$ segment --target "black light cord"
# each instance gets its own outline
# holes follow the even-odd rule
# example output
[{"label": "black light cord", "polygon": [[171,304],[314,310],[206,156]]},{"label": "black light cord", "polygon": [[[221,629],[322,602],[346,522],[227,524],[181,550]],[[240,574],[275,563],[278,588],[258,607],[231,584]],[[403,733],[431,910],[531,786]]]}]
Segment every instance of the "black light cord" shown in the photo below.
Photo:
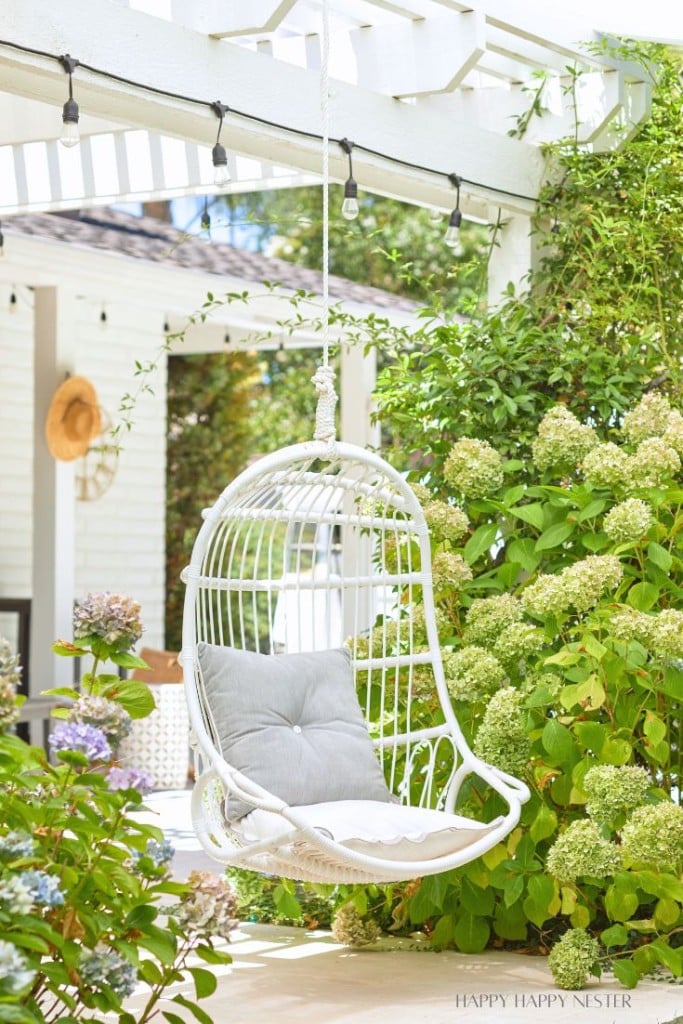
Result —
[{"label": "black light cord", "polygon": [[[79,60],[78,66],[94,74],[125,85],[157,95],[204,107],[214,110],[214,104],[210,101],[174,92],[140,82],[102,69]],[[231,115],[294,135],[320,142],[323,138],[320,134],[303,129],[296,128],[244,111],[239,110],[231,106],[229,110]],[[440,177],[448,177],[449,173],[396,157],[390,156],[370,147],[354,142],[354,149],[404,167]],[[484,183],[461,177],[461,182],[500,195],[535,203],[538,198],[497,187],[488,186]],[[0,39],[0,46],[9,48],[32,55],[60,61],[59,55],[35,48]],[[344,140],[330,138],[329,142],[335,142],[341,145]]]}]

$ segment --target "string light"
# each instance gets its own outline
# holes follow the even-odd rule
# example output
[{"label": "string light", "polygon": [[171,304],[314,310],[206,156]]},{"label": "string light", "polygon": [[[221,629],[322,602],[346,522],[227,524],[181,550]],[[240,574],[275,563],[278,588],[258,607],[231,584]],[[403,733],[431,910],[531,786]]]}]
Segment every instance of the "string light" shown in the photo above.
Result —
[{"label": "string light", "polygon": [[218,101],[211,103],[211,108],[219,119],[219,123],[216,141],[212,150],[212,161],[214,169],[214,184],[219,187],[223,187],[230,179],[227,163],[227,154],[225,148],[220,142],[220,136],[223,124],[223,118],[230,108]]},{"label": "string light", "polygon": [[352,151],[355,144],[346,138],[339,141],[341,147],[348,157],[349,171],[349,175],[344,186],[344,197],[341,210],[343,217],[348,220],[353,220],[359,215],[359,207],[357,199],[358,191],[358,187],[356,182],[353,177],[352,158]]},{"label": "string light", "polygon": [[449,182],[456,188],[456,204],[450,216],[448,225],[444,239],[445,244],[454,250],[456,253],[460,251],[460,229],[462,221],[462,214],[460,210],[460,191],[462,180],[457,174],[448,174]]},{"label": "string light", "polygon": [[200,223],[201,229],[209,233],[211,228],[211,219],[208,208],[208,201],[206,196],[204,202],[204,206],[202,212]]},{"label": "string light", "polygon": [[[102,68],[80,61],[75,61],[69,57],[69,61],[94,75],[129,86],[143,92],[203,107],[207,107],[207,101],[194,96],[161,89],[122,75],[116,75]],[[244,111],[230,108],[231,115],[302,138],[320,140],[319,134],[279,122]],[[352,144],[356,149],[366,154],[389,162],[394,165],[429,174],[441,176],[446,172],[437,168],[423,165],[388,154],[364,145]],[[461,181],[477,188],[483,188],[494,194],[535,203],[538,197],[505,189],[482,182],[462,177]],[[5,47],[42,58],[49,57],[63,62],[68,57],[61,58],[52,53],[5,39],[0,39],[0,46]]]},{"label": "string light", "polygon": [[108,318],[107,313],[105,308],[103,307],[101,311],[99,316],[100,322],[103,326],[106,325]]},{"label": "string light", "polygon": [[0,223],[0,259],[4,259],[5,255],[4,244],[4,237]]},{"label": "string light", "polygon": [[10,294],[9,301],[9,312],[13,314],[17,312],[17,308],[18,302],[17,297],[16,290],[13,288]]},{"label": "string light", "polygon": [[58,58],[69,77],[69,96],[63,107],[62,121],[63,125],[60,141],[65,147],[70,148],[78,144],[80,140],[80,136],[78,124],[79,120],[79,109],[78,104],[73,97],[72,75],[75,69],[79,65],[79,61],[66,53]]}]

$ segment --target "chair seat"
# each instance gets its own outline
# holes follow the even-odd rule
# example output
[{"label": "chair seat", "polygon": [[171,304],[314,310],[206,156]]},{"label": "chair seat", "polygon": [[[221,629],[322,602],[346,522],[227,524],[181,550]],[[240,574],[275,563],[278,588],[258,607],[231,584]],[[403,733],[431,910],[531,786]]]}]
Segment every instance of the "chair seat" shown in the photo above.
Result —
[{"label": "chair seat", "polygon": [[[488,823],[482,823],[459,815],[423,808],[369,800],[340,800],[292,808],[301,822],[350,850],[367,856],[403,862],[432,860],[458,851],[487,835],[500,824],[500,818]],[[277,813],[255,809],[239,821],[236,829],[242,840],[249,843],[276,838],[291,831],[292,824]]]}]

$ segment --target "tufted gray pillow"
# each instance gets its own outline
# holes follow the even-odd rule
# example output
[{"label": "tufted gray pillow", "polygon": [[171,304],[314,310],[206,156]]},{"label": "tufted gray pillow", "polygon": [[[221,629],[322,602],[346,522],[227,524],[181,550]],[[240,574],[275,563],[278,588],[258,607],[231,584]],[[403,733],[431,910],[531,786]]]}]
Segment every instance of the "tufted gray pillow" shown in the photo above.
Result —
[{"label": "tufted gray pillow", "polygon": [[[203,643],[198,644],[199,663],[222,754],[226,761],[277,797],[294,806],[341,800],[372,800],[390,802],[394,800],[386,785],[356,697],[349,652],[343,649],[299,654],[266,655]],[[231,798],[227,810],[228,819],[237,820],[253,808]]]}]

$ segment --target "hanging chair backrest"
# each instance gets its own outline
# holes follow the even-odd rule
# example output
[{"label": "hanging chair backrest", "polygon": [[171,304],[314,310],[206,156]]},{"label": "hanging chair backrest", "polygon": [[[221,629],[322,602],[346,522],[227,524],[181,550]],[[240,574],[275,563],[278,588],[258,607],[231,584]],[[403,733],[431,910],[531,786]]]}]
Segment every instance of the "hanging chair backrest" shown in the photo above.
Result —
[{"label": "hanging chair backrest", "polygon": [[[440,742],[452,744],[453,716],[445,689],[434,616],[428,532],[420,505],[404,479],[380,458],[353,445],[335,444],[332,457],[325,442],[312,442],[288,448],[260,460],[229,485],[207,514],[183,578],[187,584],[183,648],[195,650],[198,641],[272,654],[332,649],[346,644],[351,652],[357,691],[370,732],[382,752],[388,784],[403,802],[435,806],[449,779],[439,779],[434,767],[439,759],[453,767],[453,750],[439,752]],[[414,734],[449,721],[448,735],[442,739]],[[210,716],[197,678],[198,699],[207,728],[211,732]]]}]

